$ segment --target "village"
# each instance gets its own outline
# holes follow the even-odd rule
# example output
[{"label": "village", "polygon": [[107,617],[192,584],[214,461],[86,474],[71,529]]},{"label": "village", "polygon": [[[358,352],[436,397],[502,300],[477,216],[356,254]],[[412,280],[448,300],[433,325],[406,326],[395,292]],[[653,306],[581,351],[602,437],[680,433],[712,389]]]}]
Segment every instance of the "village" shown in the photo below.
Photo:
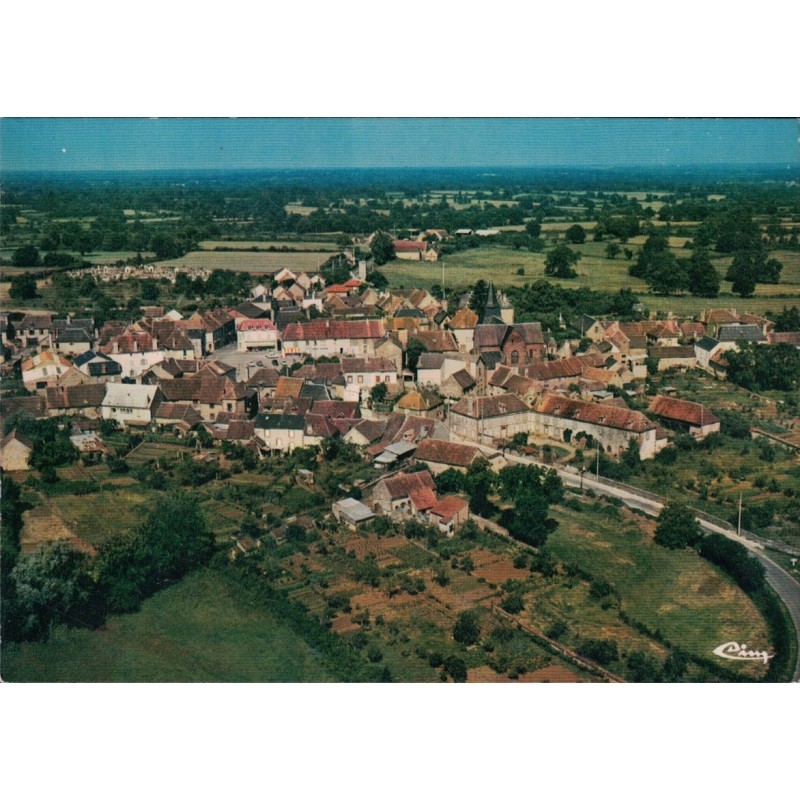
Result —
[{"label": "village", "polygon": [[[695,319],[661,318],[627,322],[581,315],[573,320],[560,319],[558,340],[538,322],[515,323],[515,309],[490,281],[483,308],[472,309],[468,291],[455,309],[423,289],[376,289],[366,281],[368,264],[360,260],[344,283],[325,285],[324,277],[283,269],[255,287],[235,306],[187,315],[161,307],[143,306],[138,321],[107,321],[97,330],[93,319],[31,311],[13,322],[2,315],[3,372],[19,380],[23,396],[4,397],[4,417],[58,418],[72,429],[72,443],[86,459],[113,456],[102,431],[170,432],[183,439],[201,436],[247,449],[259,460],[337,439],[355,446],[373,467],[393,471],[415,463],[430,470],[465,469],[474,458],[487,458],[496,472],[508,463],[502,455],[507,448],[533,452],[531,446],[568,454],[593,450],[617,461],[631,451],[638,460],[652,459],[682,433],[698,441],[720,431],[720,418],[707,406],[682,398],[674,387],[645,392],[649,376],[699,372],[724,382],[728,353],[746,342],[800,346],[800,332],[774,333],[770,319],[730,309],[710,309]],[[377,513],[419,514],[451,536],[469,516],[466,499],[435,497],[430,481],[424,488],[366,506],[352,497],[332,510],[355,525]],[[14,427],[2,439],[2,468],[9,472],[29,469],[32,442]],[[410,248],[418,259],[428,245]]]}]

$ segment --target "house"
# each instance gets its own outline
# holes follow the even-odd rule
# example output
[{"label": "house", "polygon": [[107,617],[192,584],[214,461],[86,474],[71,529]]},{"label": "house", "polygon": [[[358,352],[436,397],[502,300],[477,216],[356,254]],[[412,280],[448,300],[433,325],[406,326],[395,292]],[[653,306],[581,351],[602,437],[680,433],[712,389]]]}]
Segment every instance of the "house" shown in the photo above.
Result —
[{"label": "house", "polygon": [[109,447],[105,444],[96,432],[86,432],[70,436],[70,440],[72,444],[78,451],[84,461],[104,461],[113,454]]},{"label": "house", "polygon": [[454,469],[465,474],[467,469],[475,460],[484,457],[481,451],[476,445],[467,445],[455,442],[432,439],[423,439],[418,445],[414,456],[415,460],[424,463],[434,475],[449,469]]},{"label": "house", "polygon": [[779,345],[781,344],[791,346],[800,349],[800,331],[791,331],[787,332],[769,333],[769,343],[773,345]]},{"label": "house", "polygon": [[440,391],[443,396],[452,399],[458,399],[462,397],[476,386],[476,382],[466,369],[463,368],[451,374],[446,380],[441,383]]},{"label": "house", "polygon": [[116,361],[103,353],[89,350],[74,358],[74,366],[87,376],[91,382],[97,383],[116,382],[120,381],[122,376],[122,366]]},{"label": "house", "polygon": [[413,338],[419,341],[424,345],[427,352],[434,353],[461,352],[459,346],[452,331],[446,330],[421,331],[421,330],[409,335],[409,338]]},{"label": "house", "polygon": [[719,352],[721,348],[721,342],[718,340],[709,336],[704,336],[694,343],[694,349],[697,366],[705,369],[709,369],[709,362],[712,356]]},{"label": "house", "polygon": [[268,414],[263,413],[257,415],[254,422],[255,433],[270,451],[289,452],[297,448],[305,446],[304,436],[305,420],[303,416],[292,414]]},{"label": "house", "polygon": [[510,440],[517,433],[527,433],[529,429],[529,407],[515,394],[506,393],[497,396],[485,397],[466,396],[453,405],[449,413],[449,424],[451,432],[456,436],[473,442],[491,445],[493,442]]},{"label": "house", "polygon": [[473,348],[474,331],[479,321],[478,314],[468,307],[464,307],[457,310],[446,325],[451,330],[460,350],[466,353],[471,352]]},{"label": "house", "polygon": [[171,402],[188,403],[196,407],[204,419],[213,421],[220,412],[234,412],[252,415],[257,411],[258,397],[255,389],[248,388],[244,383],[233,381],[229,378],[221,378],[209,373],[198,373],[196,376],[165,381],[160,386],[164,399]]},{"label": "house", "polygon": [[572,327],[579,331],[582,339],[587,338],[596,343],[604,340],[606,335],[605,329],[602,323],[597,319],[582,313],[572,324]]},{"label": "house", "polygon": [[649,411],[657,416],[665,427],[682,432],[688,433],[697,439],[702,439],[709,434],[720,431],[720,419],[702,404],[656,394],[649,405]]},{"label": "house", "polygon": [[246,318],[239,318],[234,321],[237,339],[237,350],[241,351],[256,350],[278,350],[278,332],[273,322],[267,318],[250,319]]},{"label": "house", "polygon": [[403,346],[397,337],[391,333],[387,333],[383,341],[375,345],[374,350],[376,357],[390,360],[394,363],[397,375],[401,374],[403,367]]},{"label": "house", "polygon": [[423,241],[416,241],[394,240],[393,242],[396,258],[403,260],[413,260],[418,261],[423,260],[428,248],[428,243]]},{"label": "house", "polygon": [[355,445],[358,447],[366,447],[379,441],[383,438],[387,423],[386,420],[376,420],[362,419],[355,424],[343,437],[344,441]]},{"label": "house", "polygon": [[452,495],[438,499],[428,512],[430,523],[436,526],[437,530],[449,538],[453,537],[455,533],[469,518],[469,504],[466,499]]},{"label": "house", "polygon": [[163,395],[158,387],[132,384],[107,384],[104,398],[102,402],[101,409],[103,419],[114,420],[123,427],[132,426],[147,426],[153,421],[154,413],[163,399]]},{"label": "house", "polygon": [[317,359],[323,356],[374,357],[376,349],[387,335],[384,320],[317,320],[304,323],[296,322],[287,325],[281,336],[284,353],[289,354],[307,354]]},{"label": "house", "polygon": [[28,470],[34,444],[32,440],[14,429],[0,440],[0,466],[2,470],[11,472]]},{"label": "house", "polygon": [[734,343],[738,346],[739,341],[759,343],[767,343],[767,337],[762,327],[754,324],[726,324],[719,326],[717,337],[721,343]]},{"label": "house", "polygon": [[58,385],[63,374],[72,367],[72,362],[57,353],[50,351],[43,351],[23,361],[21,365],[21,378],[26,389],[31,392],[38,391],[43,392],[46,388]]},{"label": "house", "polygon": [[172,428],[184,435],[201,423],[203,419],[201,415],[190,403],[178,403],[165,401],[160,404],[154,414],[153,420],[156,424]]},{"label": "house", "polygon": [[631,438],[636,441],[641,459],[654,457],[656,446],[656,425],[640,412],[599,403],[572,399],[548,392],[537,402],[530,414],[530,428],[531,432],[565,442],[569,442],[580,434],[590,436],[604,448],[607,454],[619,456],[628,448]]},{"label": "house", "polygon": [[98,383],[89,383],[80,385],[50,387],[46,391],[47,412],[49,416],[68,415],[72,416],[78,414],[90,418],[97,418],[101,416],[101,409],[106,393],[106,385]]},{"label": "house", "polygon": [[408,392],[403,395],[395,405],[395,409],[405,414],[412,414],[441,419],[443,415],[443,406],[441,398],[430,390],[421,386],[419,389]]},{"label": "house", "polygon": [[393,466],[399,462],[409,457],[413,454],[417,447],[416,443],[400,441],[386,446],[382,453],[374,459],[373,464],[380,467]]},{"label": "house", "polygon": [[435,504],[437,500],[434,480],[430,472],[425,471],[410,473],[401,473],[386,477],[378,481],[369,493],[369,501],[375,513],[408,515],[428,512]]},{"label": "house", "polygon": [[341,367],[345,380],[345,400],[358,400],[364,391],[368,391],[380,383],[389,384],[397,381],[397,372],[395,362],[385,358],[375,357],[371,358],[342,358]]},{"label": "house", "polygon": [[165,356],[150,333],[125,332],[114,337],[106,344],[101,346],[100,351],[121,365],[121,376],[128,378],[137,378],[156,364],[164,360]]},{"label": "house", "polygon": [[55,339],[54,346],[57,351],[68,356],[76,356],[91,350],[93,343],[93,320],[77,320],[74,322],[87,322],[91,327],[88,332],[84,325],[64,326],[56,327],[57,323],[66,322],[66,320],[54,320],[54,335]]},{"label": "house", "polygon": [[340,522],[346,525],[354,531],[366,524],[376,517],[374,513],[368,506],[351,497],[349,497],[333,503],[332,510],[334,517]]},{"label": "house", "polygon": [[36,312],[26,314],[19,323],[15,325],[16,337],[21,340],[23,348],[35,348],[45,346],[50,346],[51,341],[52,321],[52,316],[48,313]]},{"label": "house", "polygon": [[695,367],[696,363],[695,348],[690,345],[679,346],[652,347],[648,348],[648,358],[657,360],[657,369],[659,372],[674,368],[686,369]]}]

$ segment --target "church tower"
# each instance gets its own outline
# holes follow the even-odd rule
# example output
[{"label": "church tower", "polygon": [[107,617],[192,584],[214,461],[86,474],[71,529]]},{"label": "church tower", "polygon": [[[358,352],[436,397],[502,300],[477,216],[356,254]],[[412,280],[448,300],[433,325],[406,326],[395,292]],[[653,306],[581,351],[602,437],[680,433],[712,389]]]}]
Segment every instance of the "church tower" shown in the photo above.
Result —
[{"label": "church tower", "polygon": [[493,282],[490,282],[485,305],[481,321],[484,324],[494,324],[502,322],[501,309],[496,297]]}]

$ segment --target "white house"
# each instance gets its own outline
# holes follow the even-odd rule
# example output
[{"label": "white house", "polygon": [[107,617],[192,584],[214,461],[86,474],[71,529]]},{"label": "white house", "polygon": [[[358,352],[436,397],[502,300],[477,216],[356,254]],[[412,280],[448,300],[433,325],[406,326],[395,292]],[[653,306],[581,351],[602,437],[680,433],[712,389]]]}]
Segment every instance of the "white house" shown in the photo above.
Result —
[{"label": "white house", "polygon": [[101,410],[103,419],[113,419],[123,426],[146,426],[152,421],[154,413],[163,398],[158,386],[134,384],[116,384],[108,383],[106,387],[106,393],[102,403]]},{"label": "white house", "polygon": [[241,351],[256,350],[278,350],[278,332],[274,323],[269,318],[258,318],[254,319],[238,318],[235,323],[237,339],[237,350]]}]

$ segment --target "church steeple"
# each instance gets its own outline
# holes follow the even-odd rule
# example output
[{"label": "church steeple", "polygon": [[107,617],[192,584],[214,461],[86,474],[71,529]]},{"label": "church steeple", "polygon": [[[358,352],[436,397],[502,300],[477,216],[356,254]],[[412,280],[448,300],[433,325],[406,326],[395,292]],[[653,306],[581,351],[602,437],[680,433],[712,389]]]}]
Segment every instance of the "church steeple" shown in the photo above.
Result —
[{"label": "church steeple", "polygon": [[501,309],[499,304],[496,299],[493,282],[490,282],[488,291],[487,298],[482,317],[482,323],[490,323],[495,316],[499,322],[501,319]]}]

